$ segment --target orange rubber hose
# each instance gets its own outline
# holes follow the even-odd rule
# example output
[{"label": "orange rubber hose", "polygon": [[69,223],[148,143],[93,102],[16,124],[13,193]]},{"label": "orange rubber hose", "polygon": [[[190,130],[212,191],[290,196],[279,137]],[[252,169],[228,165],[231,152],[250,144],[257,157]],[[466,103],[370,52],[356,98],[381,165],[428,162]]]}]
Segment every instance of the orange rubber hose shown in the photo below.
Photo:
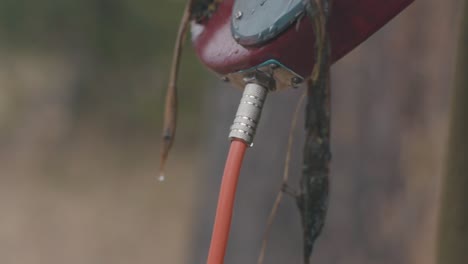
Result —
[{"label": "orange rubber hose", "polygon": [[208,257],[207,264],[223,264],[230,230],[232,216],[235,197],[236,189],[242,163],[247,146],[246,143],[240,140],[234,139],[231,144],[225,167],[221,185],[212,237]]}]

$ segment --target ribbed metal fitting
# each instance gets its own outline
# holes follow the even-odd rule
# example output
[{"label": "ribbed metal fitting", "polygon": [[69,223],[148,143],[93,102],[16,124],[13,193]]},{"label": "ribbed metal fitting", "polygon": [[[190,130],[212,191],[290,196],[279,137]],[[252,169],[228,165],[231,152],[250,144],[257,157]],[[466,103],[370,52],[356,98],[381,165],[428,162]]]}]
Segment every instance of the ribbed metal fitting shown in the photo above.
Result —
[{"label": "ribbed metal fitting", "polygon": [[247,143],[248,145],[252,145],[253,141],[260,119],[263,106],[268,93],[267,89],[260,85],[255,83],[248,83],[245,88],[240,102],[229,136],[230,140],[234,138],[240,139]]}]

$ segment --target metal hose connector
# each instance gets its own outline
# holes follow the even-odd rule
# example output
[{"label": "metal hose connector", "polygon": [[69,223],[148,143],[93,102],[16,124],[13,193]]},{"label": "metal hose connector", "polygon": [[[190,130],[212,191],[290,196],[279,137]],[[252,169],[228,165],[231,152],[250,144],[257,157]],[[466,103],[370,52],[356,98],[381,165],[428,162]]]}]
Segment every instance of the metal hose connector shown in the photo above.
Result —
[{"label": "metal hose connector", "polygon": [[268,93],[268,89],[256,83],[248,83],[245,87],[234,121],[230,132],[229,137],[232,141],[233,138],[241,139],[249,145],[252,145],[257,128],[260,120],[262,109]]}]

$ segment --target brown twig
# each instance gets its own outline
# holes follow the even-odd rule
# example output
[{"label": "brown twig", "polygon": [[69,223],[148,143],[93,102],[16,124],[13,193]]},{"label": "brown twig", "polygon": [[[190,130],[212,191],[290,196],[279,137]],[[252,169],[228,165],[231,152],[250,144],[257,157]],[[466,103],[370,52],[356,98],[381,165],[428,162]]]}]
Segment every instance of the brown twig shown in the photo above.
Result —
[{"label": "brown twig", "polygon": [[166,97],[165,104],[164,120],[162,136],[162,141],[160,165],[160,180],[164,180],[164,171],[169,152],[174,142],[177,119],[177,104],[178,100],[177,95],[177,81],[180,65],[180,59],[183,45],[185,42],[185,38],[190,20],[191,14],[191,9],[193,0],[189,0],[186,5],[180,24],[175,45],[170,74]]},{"label": "brown twig", "polygon": [[283,175],[281,187],[278,193],[267,221],[267,224],[265,229],[260,252],[257,262],[259,264],[263,264],[268,240],[274,220],[276,217],[278,209],[283,197],[284,189],[287,184],[289,177],[289,170],[292,150],[292,146],[294,138],[294,133],[296,126],[300,110],[302,106],[307,93],[305,90],[298,102],[291,122],[288,140],[287,150],[285,158]]}]

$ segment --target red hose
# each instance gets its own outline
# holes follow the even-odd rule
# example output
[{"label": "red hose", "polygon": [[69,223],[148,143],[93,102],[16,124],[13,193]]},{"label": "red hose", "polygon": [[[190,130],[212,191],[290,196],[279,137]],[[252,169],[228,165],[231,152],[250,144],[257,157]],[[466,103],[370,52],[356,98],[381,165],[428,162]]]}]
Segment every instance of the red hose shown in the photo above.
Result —
[{"label": "red hose", "polygon": [[224,171],[218,202],[215,220],[208,257],[207,264],[223,264],[230,230],[233,209],[237,184],[242,163],[247,146],[246,143],[240,140],[234,139],[231,144]]}]

